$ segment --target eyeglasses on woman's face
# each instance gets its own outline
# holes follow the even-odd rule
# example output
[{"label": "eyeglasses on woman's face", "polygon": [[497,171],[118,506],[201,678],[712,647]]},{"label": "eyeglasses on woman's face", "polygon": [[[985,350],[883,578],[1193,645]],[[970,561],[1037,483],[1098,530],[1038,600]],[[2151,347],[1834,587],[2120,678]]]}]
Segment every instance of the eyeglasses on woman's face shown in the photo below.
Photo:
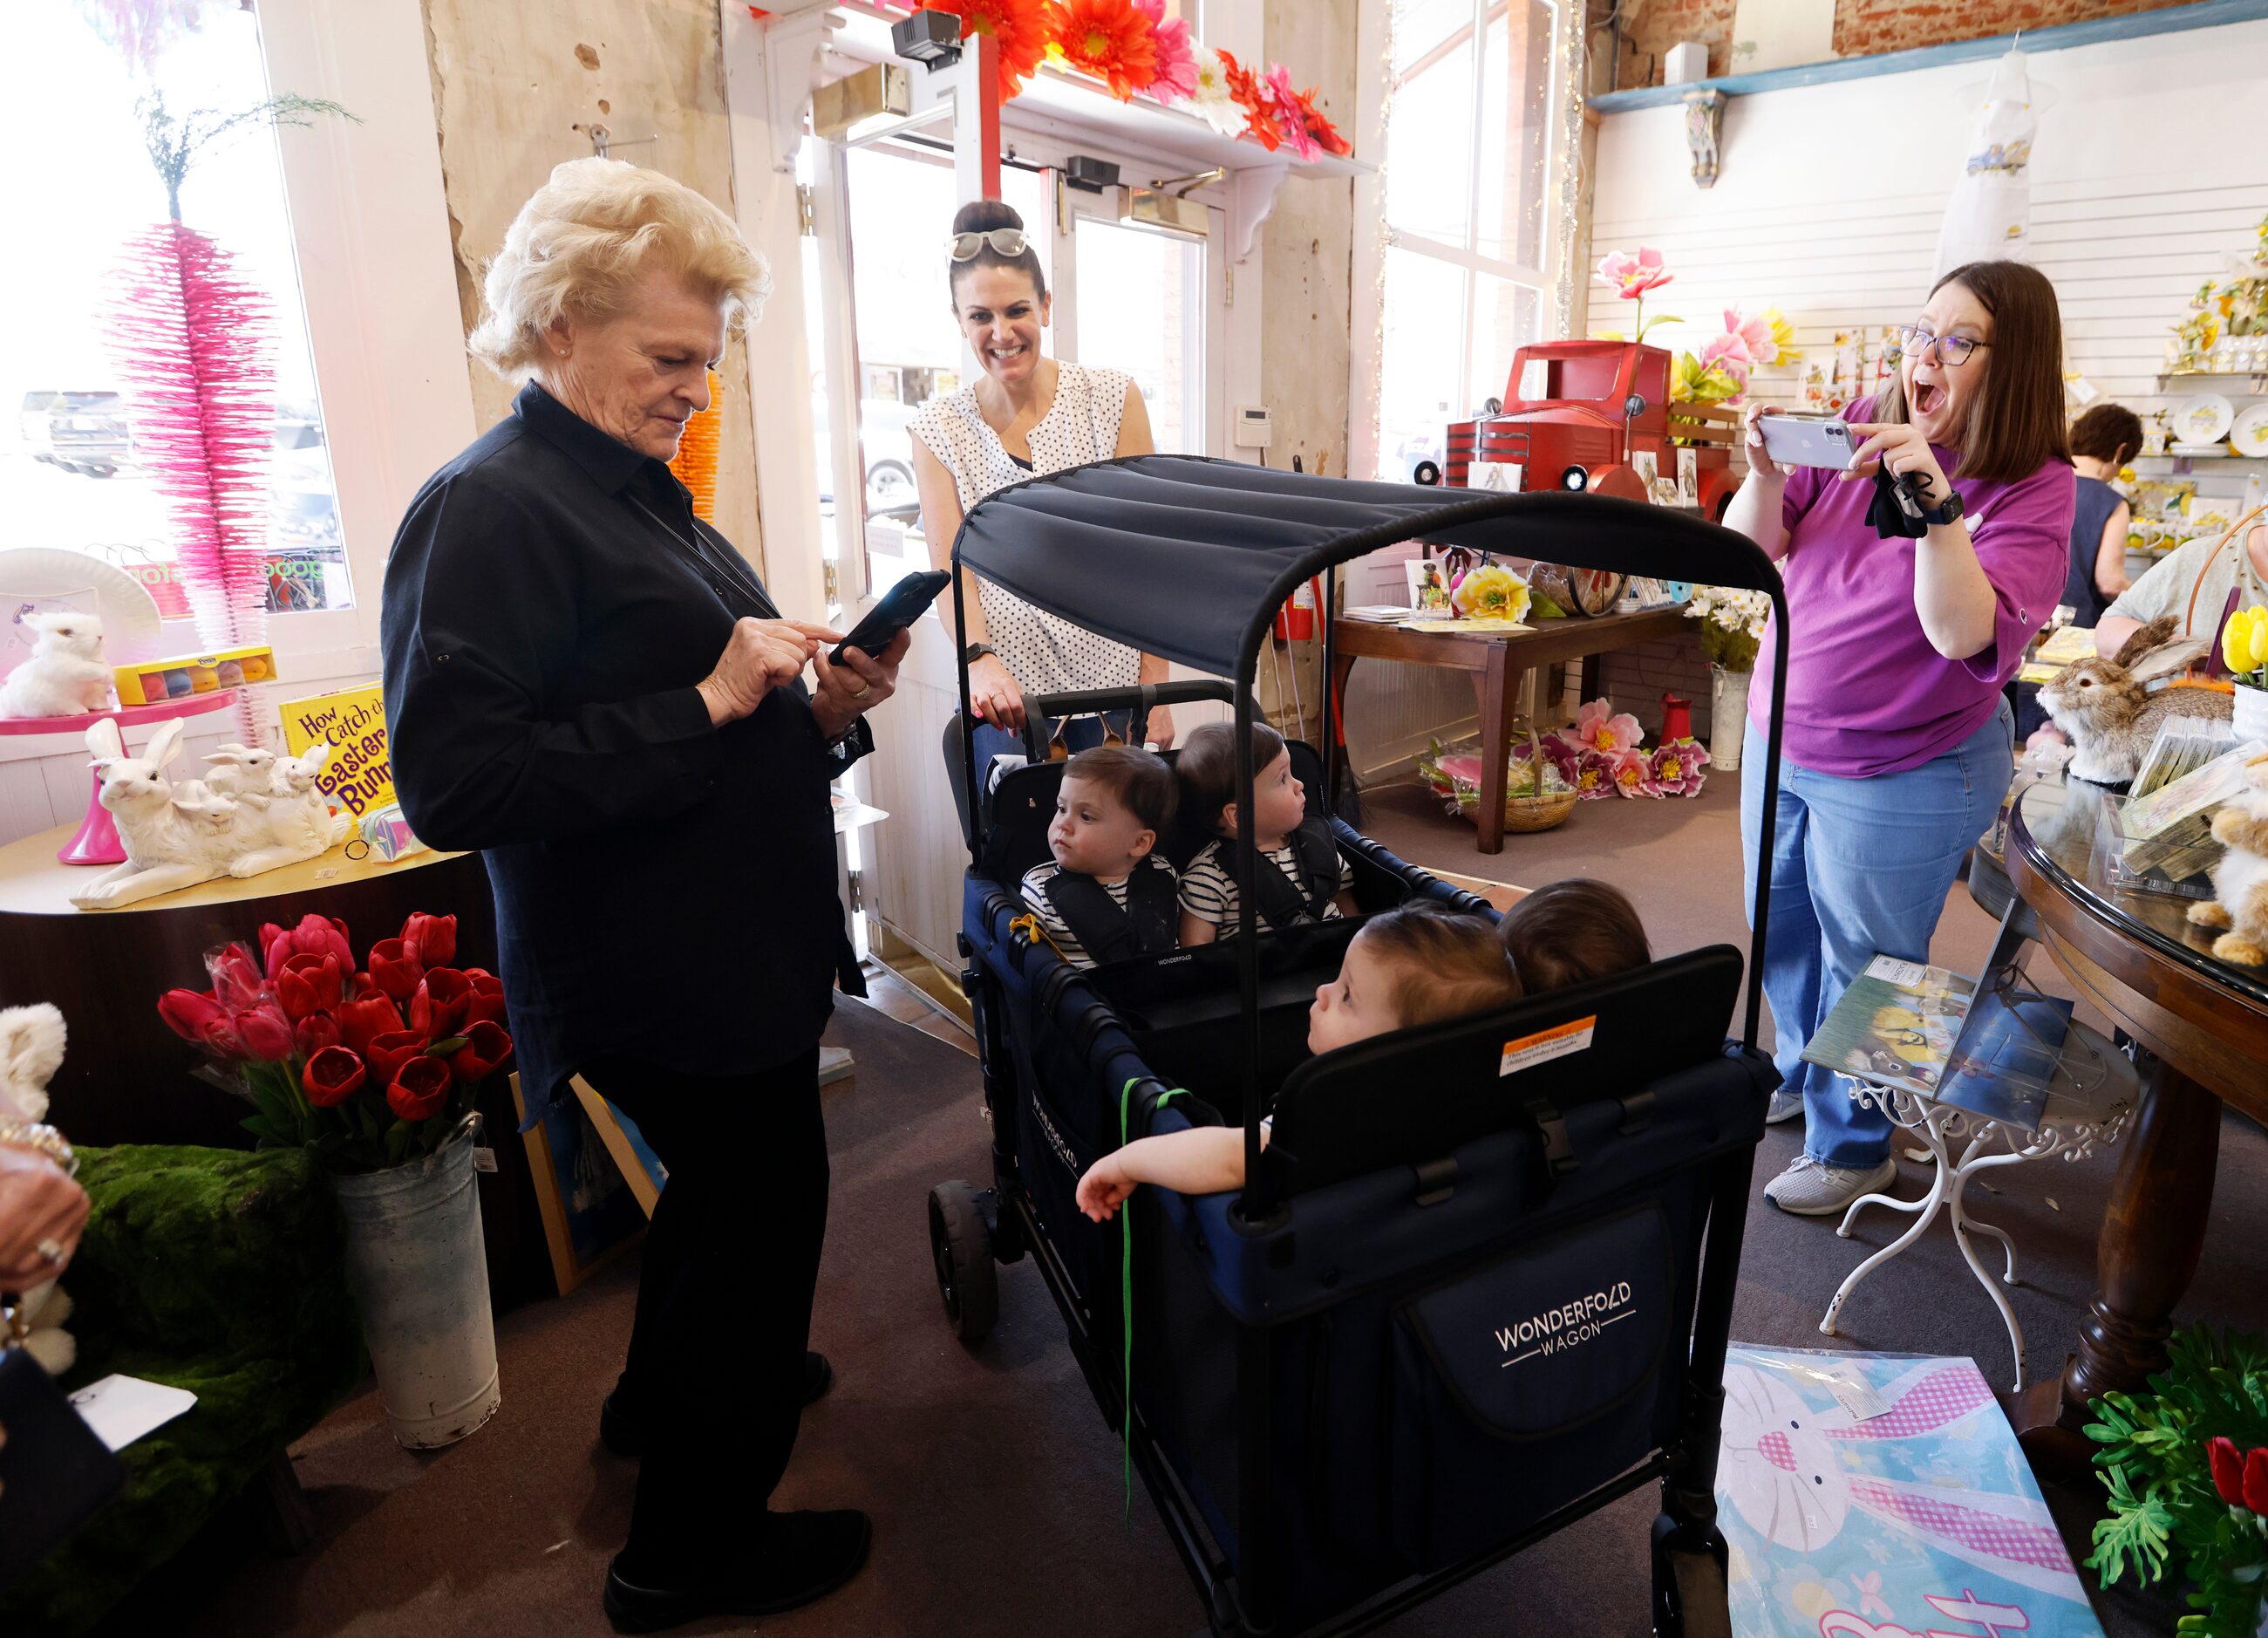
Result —
[{"label": "eyeglasses on woman's face", "polygon": [[997,255],[1010,260],[1022,257],[1027,247],[1027,236],[1021,229],[1004,227],[985,232],[968,232],[954,234],[949,240],[950,256],[954,262],[964,262],[976,259],[988,244]]},{"label": "eyeglasses on woman's face", "polygon": [[1948,368],[1957,368],[1966,365],[1977,350],[1989,346],[1989,343],[1959,336],[1935,336],[1919,325],[1908,325],[1898,331],[1902,345],[1906,355],[1920,359],[1933,345],[1936,347],[1940,362]]}]

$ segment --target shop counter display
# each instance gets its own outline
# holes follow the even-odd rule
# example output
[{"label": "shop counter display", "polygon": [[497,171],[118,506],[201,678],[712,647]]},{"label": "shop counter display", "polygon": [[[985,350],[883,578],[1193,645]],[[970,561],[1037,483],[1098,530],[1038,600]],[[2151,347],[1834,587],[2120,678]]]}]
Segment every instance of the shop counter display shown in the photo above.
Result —
[{"label": "shop counter display", "polygon": [[2013,804],[2004,859],[2012,885],[2036,913],[2044,946],[2080,995],[2146,1050],[2140,1098],[2128,1131],[2098,1246],[2097,1287],[2074,1354],[2062,1371],[2031,1385],[2014,1403],[2011,1413],[2036,1464],[2063,1473],[2085,1472],[2093,1446],[2080,1433],[2088,1402],[2109,1390],[2134,1391],[2163,1365],[2171,1314],[2197,1270],[2212,1202],[2223,1102],[2259,1121],[2268,1118],[2268,970],[2218,961],[2211,955],[2212,934],[2188,923],[2185,898],[2110,886],[2095,849],[2102,787],[2058,778],[2031,784]]}]

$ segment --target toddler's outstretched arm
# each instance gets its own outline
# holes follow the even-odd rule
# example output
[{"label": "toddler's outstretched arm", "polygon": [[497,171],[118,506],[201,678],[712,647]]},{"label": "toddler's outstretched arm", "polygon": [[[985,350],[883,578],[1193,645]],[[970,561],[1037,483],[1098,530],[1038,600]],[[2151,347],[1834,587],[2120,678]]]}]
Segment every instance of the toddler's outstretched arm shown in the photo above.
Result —
[{"label": "toddler's outstretched arm", "polygon": [[1241,1188],[1246,1180],[1242,1127],[1205,1126],[1138,1140],[1098,1160],[1080,1178],[1077,1192],[1078,1207],[1096,1222],[1108,1221],[1139,1184],[1151,1183],[1186,1194],[1207,1194]]}]

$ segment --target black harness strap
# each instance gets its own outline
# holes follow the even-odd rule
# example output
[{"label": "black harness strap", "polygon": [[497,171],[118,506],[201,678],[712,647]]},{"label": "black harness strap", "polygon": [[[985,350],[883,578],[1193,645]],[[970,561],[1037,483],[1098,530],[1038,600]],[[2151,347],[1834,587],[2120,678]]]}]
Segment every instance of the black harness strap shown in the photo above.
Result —
[{"label": "black harness strap", "polygon": [[1282,929],[1307,921],[1321,921],[1340,886],[1340,860],[1336,845],[1327,823],[1311,816],[1291,837],[1301,882],[1296,885],[1273,860],[1262,859],[1256,882],[1257,909],[1271,928]]},{"label": "black harness strap", "polygon": [[1127,881],[1127,904],[1122,908],[1102,885],[1092,877],[1059,870],[1041,884],[1051,907],[1097,965],[1174,949],[1178,944],[1178,908],[1175,882],[1171,872],[1145,859]]}]

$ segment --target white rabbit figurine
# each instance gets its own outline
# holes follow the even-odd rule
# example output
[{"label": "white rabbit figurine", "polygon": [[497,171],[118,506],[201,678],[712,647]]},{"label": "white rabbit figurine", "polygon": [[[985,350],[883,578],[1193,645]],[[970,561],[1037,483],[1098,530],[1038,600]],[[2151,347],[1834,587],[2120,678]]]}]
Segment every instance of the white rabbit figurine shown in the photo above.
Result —
[{"label": "white rabbit figurine", "polygon": [[235,797],[253,793],[267,794],[271,789],[276,753],[266,748],[232,742],[220,745],[204,759],[214,766],[204,780],[210,790]]},{"label": "white rabbit figurine", "polygon": [[103,908],[131,903],[225,875],[239,847],[235,826],[215,828],[195,801],[188,814],[174,806],[174,791],[160,771],[179,751],[184,725],[178,719],[161,723],[141,757],[128,757],[116,720],[106,718],[89,728],[85,736],[101,780],[99,801],[114,817],[129,860],[71,896],[81,908]]},{"label": "white rabbit figurine", "polygon": [[111,702],[112,672],[103,659],[101,623],[96,616],[65,609],[23,615],[21,623],[40,633],[30,655],[0,683],[0,716],[17,718],[72,716],[100,710]]},{"label": "white rabbit figurine", "polygon": [[48,1085],[63,1060],[67,1035],[63,1014],[51,1004],[40,1003],[0,1009],[0,1115],[33,1123],[44,1120],[48,1106]]},{"label": "white rabbit figurine", "polygon": [[[0,1116],[35,1122],[44,1119],[49,1105],[48,1083],[63,1061],[67,1036],[63,1016],[53,1004],[40,1003],[0,1009]],[[75,1339],[61,1327],[72,1310],[70,1298],[51,1280],[24,1293],[21,1301],[24,1315],[32,1328],[25,1347],[52,1376],[68,1370],[76,1358]]]},{"label": "white rabbit figurine", "polygon": [[244,851],[228,868],[241,878],[320,855],[343,839],[353,825],[347,815],[332,815],[316,779],[333,748],[326,742],[316,744],[300,756],[276,758],[268,794],[248,793],[240,797],[237,828]]}]

